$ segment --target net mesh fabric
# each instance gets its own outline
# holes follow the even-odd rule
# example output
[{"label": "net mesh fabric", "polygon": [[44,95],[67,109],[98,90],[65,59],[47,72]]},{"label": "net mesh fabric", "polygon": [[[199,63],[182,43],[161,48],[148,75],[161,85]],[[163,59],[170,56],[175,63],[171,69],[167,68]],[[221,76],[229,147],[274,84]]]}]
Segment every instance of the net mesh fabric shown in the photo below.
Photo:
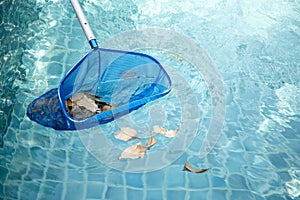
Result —
[{"label": "net mesh fabric", "polygon": [[[167,94],[170,90],[171,86],[171,81],[167,73],[157,60],[147,55],[140,53],[106,49],[99,48],[90,52],[79,61],[67,74],[62,80],[58,88],[51,91],[50,95],[46,93],[32,102],[28,109],[27,115],[33,120],[43,125],[51,127],[55,129],[64,130],[82,129],[109,122],[134,110],[149,102]],[[111,105],[117,106],[115,109],[100,113],[96,115],[79,120],[72,118],[68,113],[66,109],[66,100],[75,94],[81,92],[87,92],[100,97],[102,101],[108,102]],[[48,106],[51,101],[52,105]],[[39,116],[43,113],[44,116]],[[44,117],[49,114],[49,117]],[[55,123],[52,121],[58,121]]]}]

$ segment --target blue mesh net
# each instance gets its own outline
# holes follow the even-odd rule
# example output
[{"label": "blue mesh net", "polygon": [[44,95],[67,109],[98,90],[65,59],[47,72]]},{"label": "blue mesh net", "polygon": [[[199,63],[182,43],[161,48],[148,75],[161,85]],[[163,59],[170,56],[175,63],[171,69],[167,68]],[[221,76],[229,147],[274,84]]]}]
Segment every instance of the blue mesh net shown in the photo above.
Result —
[{"label": "blue mesh net", "polygon": [[[109,122],[117,118],[129,113],[134,110],[149,102],[165,95],[171,90],[171,80],[166,72],[157,60],[147,55],[139,53],[105,49],[99,48],[90,52],[77,63],[67,74],[62,80],[58,88],[49,91],[33,101],[28,107],[27,114],[29,118],[45,126],[51,127],[58,130],[69,130],[89,128],[101,124]],[[81,93],[87,93],[100,98],[101,101],[114,106],[113,109],[103,112],[93,114],[79,119],[71,115],[68,109],[67,101],[75,95]]]}]

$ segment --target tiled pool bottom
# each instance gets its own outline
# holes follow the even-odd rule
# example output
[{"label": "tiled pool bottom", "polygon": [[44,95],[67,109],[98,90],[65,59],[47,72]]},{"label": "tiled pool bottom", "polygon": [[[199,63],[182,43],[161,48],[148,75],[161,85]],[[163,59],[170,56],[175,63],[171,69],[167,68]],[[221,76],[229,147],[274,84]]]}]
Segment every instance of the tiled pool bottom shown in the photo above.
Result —
[{"label": "tiled pool bottom", "polygon": [[[9,129],[6,139],[5,148],[0,151],[8,152],[13,151],[0,161],[10,163],[7,167],[8,171],[1,169],[1,182],[3,186],[1,190],[1,198],[8,199],[126,199],[239,199],[292,199],[293,195],[297,199],[300,175],[299,166],[299,150],[298,145],[300,141],[297,131],[300,124],[295,121],[290,123],[291,127],[279,135],[245,135],[239,127],[227,124],[225,129],[230,129],[227,135],[223,134],[213,150],[203,159],[198,158],[198,153],[199,138],[196,138],[190,148],[180,158],[163,169],[145,173],[128,173],[112,169],[97,160],[86,150],[76,132],[57,132],[50,130],[46,134],[43,128],[25,119],[20,123],[14,114],[14,126],[19,126],[23,129]],[[189,160],[193,166],[201,168],[210,167],[206,173],[196,174],[182,171],[184,163]]]},{"label": "tiled pool bottom", "polygon": [[[134,29],[135,27],[164,26],[184,33],[198,41],[212,57],[226,85],[226,121],[219,140],[213,150],[204,159],[199,159],[199,150],[202,143],[202,137],[196,138],[190,148],[180,158],[161,170],[144,173],[127,173],[109,168],[92,156],[81,142],[76,132],[57,132],[40,126],[25,117],[26,106],[46,89],[55,87],[69,68],[88,51],[83,34],[72,12],[68,1],[45,1],[46,5],[41,5],[40,21],[30,26],[37,34],[28,41],[28,49],[22,58],[25,69],[29,70],[27,76],[28,82],[19,82],[15,84],[20,88],[17,92],[12,120],[4,139],[4,148],[0,150],[0,199],[55,199],[184,199],[227,199],[231,200],[240,199],[274,200],[279,199],[299,199],[300,165],[300,125],[299,44],[299,21],[296,16],[299,16],[299,3],[290,1],[248,1],[223,1],[206,1],[202,4],[177,1],[177,6],[171,1],[161,6],[161,13],[152,13],[158,1],[135,2],[129,1],[97,1],[100,5],[94,7],[89,5],[96,1],[82,1],[88,3],[84,8],[95,33],[102,39],[103,34],[107,38],[121,31]],[[208,171],[202,174],[193,174],[182,170],[184,163],[188,160],[195,167],[204,168],[209,167]],[[117,16],[119,17],[115,25],[109,22]],[[114,9],[103,10],[111,3]],[[107,24],[100,23],[95,19],[103,19]],[[169,11],[176,9],[171,18]],[[134,4],[139,4],[135,13]],[[15,66],[7,61],[6,66]],[[132,5],[124,8],[123,4]]]}]

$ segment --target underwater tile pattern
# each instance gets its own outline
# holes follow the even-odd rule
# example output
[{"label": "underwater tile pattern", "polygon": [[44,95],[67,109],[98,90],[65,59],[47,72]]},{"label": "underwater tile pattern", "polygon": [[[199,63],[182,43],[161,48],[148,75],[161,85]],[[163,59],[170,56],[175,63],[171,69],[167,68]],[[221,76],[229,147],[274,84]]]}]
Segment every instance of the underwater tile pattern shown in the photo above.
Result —
[{"label": "underwater tile pattern", "polygon": [[[207,52],[215,63],[223,79],[226,90],[226,118],[221,135],[213,149],[203,158],[198,157],[203,140],[203,135],[209,126],[210,112],[203,109],[212,105],[208,99],[201,101],[203,107],[201,125],[203,129],[195,138],[187,150],[177,159],[164,168],[155,171],[135,173],[125,172],[110,168],[87,151],[77,132],[57,131],[43,127],[29,120],[26,116],[26,108],[29,103],[44,92],[57,86],[63,76],[89,49],[76,18],[68,1],[46,1],[40,0],[35,2],[39,13],[39,19],[35,19],[28,27],[34,35],[25,41],[27,45],[22,55],[22,67],[27,70],[25,82],[17,81],[13,84],[17,87],[14,108],[11,114],[11,121],[4,138],[3,148],[0,148],[0,199],[11,199],[126,199],[152,200],[161,199],[251,199],[256,200],[299,199],[300,171],[300,80],[300,47],[298,43],[300,35],[299,2],[273,1],[269,0],[261,2],[231,1],[209,1],[201,3],[192,1],[183,3],[179,1],[168,2],[144,1],[81,1],[96,36],[100,41],[120,32],[133,29],[154,26],[176,30],[196,40]],[[162,63],[180,65],[183,76],[189,76],[189,65],[174,60],[174,54],[162,53],[159,58]],[[182,170],[186,160],[196,168],[210,168],[207,172],[200,174],[190,173]],[[197,83],[194,78],[191,82],[197,90]],[[209,99],[209,94],[200,97]]]}]

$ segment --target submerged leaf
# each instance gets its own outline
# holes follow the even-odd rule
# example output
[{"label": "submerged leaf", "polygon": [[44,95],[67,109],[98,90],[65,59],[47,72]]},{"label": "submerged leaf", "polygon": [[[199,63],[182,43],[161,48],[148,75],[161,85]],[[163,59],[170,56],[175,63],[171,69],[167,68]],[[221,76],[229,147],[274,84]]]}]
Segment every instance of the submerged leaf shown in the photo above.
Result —
[{"label": "submerged leaf", "polygon": [[152,133],[151,133],[150,137],[147,142],[145,147],[141,143],[141,142],[136,143],[136,144],[131,146],[127,148],[122,152],[120,158],[119,156],[119,160],[126,158],[136,159],[139,158],[143,158],[146,151],[150,149],[152,146],[156,144],[156,140],[153,138]]},{"label": "submerged leaf", "polygon": [[157,125],[154,125],[153,128],[153,132],[160,134],[162,134],[166,136],[167,137],[175,137],[179,131],[178,129],[176,130],[167,130],[164,128]]},{"label": "submerged leaf", "polygon": [[179,131],[180,130],[168,130],[165,134],[166,137],[175,137]]},{"label": "submerged leaf", "polygon": [[191,167],[189,162],[186,162],[183,170],[186,171],[192,172],[195,173],[202,173],[207,171],[209,169],[196,169]]},{"label": "submerged leaf", "polygon": [[149,149],[154,145],[156,144],[156,141],[153,137],[151,132],[150,137],[147,142],[146,145],[147,148]]},{"label": "submerged leaf", "polygon": [[134,129],[127,127],[122,127],[120,131],[115,132],[114,137],[115,135],[116,140],[117,139],[125,141],[128,141],[132,139],[137,139],[137,134],[138,134]]},{"label": "submerged leaf", "polygon": [[137,145],[137,150],[142,153],[142,152],[146,152],[148,149],[148,147],[143,146],[140,144]]},{"label": "submerged leaf", "polygon": [[130,146],[127,148],[122,152],[120,158],[119,156],[119,160],[127,158],[133,159],[142,158],[144,157],[145,152],[148,148],[142,146],[140,141],[134,145]]},{"label": "submerged leaf", "polygon": [[153,132],[163,134],[166,132],[166,128],[165,130],[164,128],[159,126],[160,125],[154,125],[153,128]]}]

